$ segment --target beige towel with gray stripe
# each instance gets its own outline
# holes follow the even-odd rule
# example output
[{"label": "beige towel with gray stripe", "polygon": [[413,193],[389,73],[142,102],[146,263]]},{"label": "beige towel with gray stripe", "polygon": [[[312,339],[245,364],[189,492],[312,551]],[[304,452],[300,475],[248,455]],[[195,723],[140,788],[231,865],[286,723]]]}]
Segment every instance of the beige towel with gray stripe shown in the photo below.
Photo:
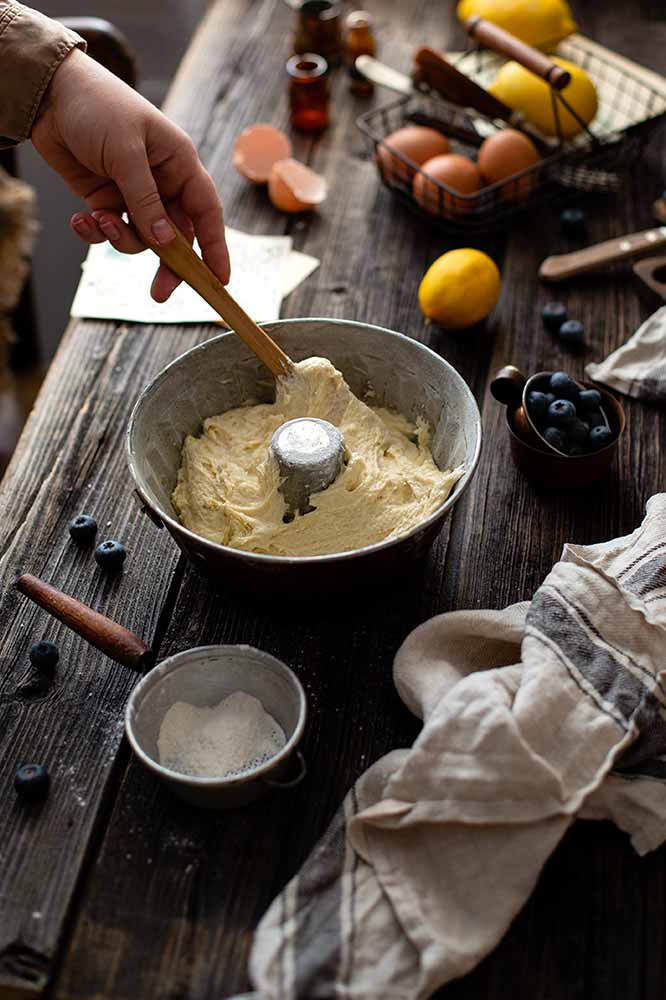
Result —
[{"label": "beige towel with gray stripe", "polygon": [[622,393],[636,398],[656,402],[666,402],[666,306],[663,306],[645,321],[626,343],[600,363],[592,363],[586,366],[586,373],[590,378]]},{"label": "beige towel with gray stripe", "polygon": [[394,679],[405,705],[425,722],[412,749],[394,751],[373,765],[354,786],[328,831],[301,870],[269,908],[257,930],[250,962],[251,978],[260,1000],[343,998],[358,1000],[411,1000],[428,997],[441,985],[468,972],[495,947],[532,891],[545,862],[576,817],[614,820],[642,855],[666,840],[666,493],[651,498],[643,524],[630,536],[590,547],[569,545],[532,600],[500,611],[466,611],[447,613],[420,626],[405,642],[395,660]]}]

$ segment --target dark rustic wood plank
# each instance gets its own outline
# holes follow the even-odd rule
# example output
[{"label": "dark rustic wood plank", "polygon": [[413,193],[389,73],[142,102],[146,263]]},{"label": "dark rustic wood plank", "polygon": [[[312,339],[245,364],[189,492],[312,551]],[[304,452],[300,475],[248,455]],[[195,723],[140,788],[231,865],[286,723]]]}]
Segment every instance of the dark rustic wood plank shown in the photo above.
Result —
[{"label": "dark rustic wood plank", "polygon": [[[163,536],[153,537],[135,502],[125,460],[124,435],[129,412],[141,388],[166,362],[207,334],[199,328],[158,330],[89,322],[72,324],[51,369],[0,490],[0,632],[3,636],[0,678],[0,780],[7,804],[0,814],[3,862],[0,871],[0,995],[38,995],[46,982],[71,898],[108,790],[114,785],[113,765],[122,736],[122,710],[137,675],[114,664],[52,620],[15,591],[12,583],[21,572],[32,572],[108,614],[151,641],[176,560],[173,548]],[[90,550],[81,551],[68,539],[67,522],[81,510],[95,515],[100,525],[100,537],[119,537],[129,549],[125,573],[114,580],[98,571]],[[52,776],[52,791],[45,804],[26,809],[14,801],[12,782],[16,766],[29,760],[47,764]],[[46,690],[35,690],[28,657],[30,644],[44,636],[59,643],[61,657],[54,685]]]}]

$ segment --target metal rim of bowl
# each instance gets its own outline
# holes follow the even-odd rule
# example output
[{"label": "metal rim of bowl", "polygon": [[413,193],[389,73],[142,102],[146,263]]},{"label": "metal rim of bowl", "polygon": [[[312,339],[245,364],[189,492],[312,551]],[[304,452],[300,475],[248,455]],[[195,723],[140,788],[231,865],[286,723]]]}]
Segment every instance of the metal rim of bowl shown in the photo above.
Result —
[{"label": "metal rim of bowl", "polygon": [[267,761],[252,770],[228,777],[201,777],[183,774],[165,767],[143,750],[134,732],[131,717],[135,710],[135,705],[156,672],[161,671],[164,677],[177,670],[186,668],[187,660],[196,652],[202,653],[214,651],[239,649],[232,644],[213,644],[189,648],[167,658],[150,670],[133,689],[125,709],[124,720],[125,732],[133,752],[146,767],[163,779],[185,785],[208,789],[221,788],[229,789],[263,776],[267,771],[271,771],[280,763],[288,759],[301,741],[307,716],[307,699],[302,685],[295,673],[284,663],[272,655],[254,647],[244,647],[272,660],[292,683],[298,695],[299,708],[298,717],[294,731],[281,750]]},{"label": "metal rim of bowl", "polygon": [[420,532],[437,520],[460,499],[471,481],[478,465],[482,444],[482,425],[479,409],[472,391],[458,371],[447,361],[429,347],[397,331],[371,324],[351,320],[335,319],[324,317],[301,317],[274,321],[260,325],[281,327],[306,321],[341,326],[353,325],[357,327],[379,331],[388,336],[406,340],[420,349],[434,356],[438,362],[449,368],[459,380],[475,411],[476,447],[472,460],[442,505],[426,518],[404,533],[364,547],[343,552],[309,556],[280,556],[237,549],[211,541],[191,531],[145,494],[133,458],[132,436],[137,416],[145,398],[163,381],[169,376],[171,369],[180,364],[184,358],[230,336],[237,336],[231,329],[184,352],[167,365],[144,387],[131,412],[125,437],[128,465],[135,485],[142,499],[157,515],[163,522],[191,539],[195,543],[244,561],[249,558],[271,565],[307,565],[352,560],[359,556],[385,549]]}]

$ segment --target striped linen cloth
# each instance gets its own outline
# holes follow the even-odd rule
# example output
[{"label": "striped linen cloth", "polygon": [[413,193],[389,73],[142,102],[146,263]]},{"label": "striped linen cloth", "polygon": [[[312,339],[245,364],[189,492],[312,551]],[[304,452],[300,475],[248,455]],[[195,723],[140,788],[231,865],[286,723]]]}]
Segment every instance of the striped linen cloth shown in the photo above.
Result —
[{"label": "striped linen cloth", "polygon": [[627,342],[600,363],[587,364],[586,372],[590,378],[631,397],[656,402],[666,402],[666,306],[663,306],[648,318],[630,338]]},{"label": "striped linen cloth", "polygon": [[412,749],[395,750],[374,764],[352,788],[327,832],[305,864],[270,907],[257,928],[249,965],[257,1000],[336,998],[363,1000],[410,1000],[428,997],[443,984],[468,972],[496,946],[534,887],[542,867],[575,818],[612,819],[630,838],[639,855],[655,849],[666,837],[666,493],[651,498],[643,525],[629,536],[589,547],[569,545],[531,601],[498,611],[459,611],[433,618],[409,636],[397,655],[393,677],[404,703],[425,722]]}]

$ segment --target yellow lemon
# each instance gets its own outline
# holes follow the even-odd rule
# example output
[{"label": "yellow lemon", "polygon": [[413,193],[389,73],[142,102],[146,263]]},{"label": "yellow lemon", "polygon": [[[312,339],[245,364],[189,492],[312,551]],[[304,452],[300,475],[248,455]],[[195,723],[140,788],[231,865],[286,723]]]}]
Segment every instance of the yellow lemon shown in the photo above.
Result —
[{"label": "yellow lemon", "polygon": [[567,3],[562,0],[460,0],[457,10],[458,17],[463,22],[472,16],[477,15],[494,23],[531,45],[544,48],[552,46],[576,30],[576,26]]},{"label": "yellow lemon", "polygon": [[494,261],[484,253],[475,249],[463,248],[447,252],[434,261],[425,274],[420,284],[418,292],[419,303],[425,316],[432,319],[445,329],[461,329],[471,326],[486,317],[496,304],[500,291],[500,273]]},{"label": "yellow lemon", "polygon": [[[539,128],[542,133],[556,136],[557,130],[553,108],[551,89],[548,83],[514,61],[509,61],[500,70],[493,84],[487,89],[515,111],[522,112],[526,118]],[[561,58],[554,58],[553,62],[565,69],[571,74],[571,81],[561,92],[567,102],[587,125],[595,117],[598,105],[595,87],[587,73],[579,66]],[[583,127],[562,103],[558,102],[559,119],[563,136],[569,138],[581,132]]]}]

